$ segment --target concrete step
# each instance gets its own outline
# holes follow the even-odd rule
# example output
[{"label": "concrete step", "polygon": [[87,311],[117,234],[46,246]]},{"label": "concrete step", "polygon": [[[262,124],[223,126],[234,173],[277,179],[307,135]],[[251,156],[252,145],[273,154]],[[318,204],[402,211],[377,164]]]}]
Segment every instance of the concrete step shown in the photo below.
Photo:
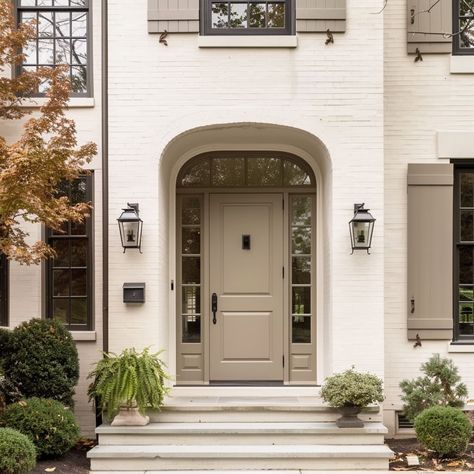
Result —
[{"label": "concrete step", "polygon": [[189,470],[245,470],[254,469],[277,470],[287,469],[328,470],[367,470],[388,469],[388,461],[393,453],[386,445],[284,445],[204,445],[133,446],[125,445],[114,446],[97,446],[87,453],[91,463],[91,472],[102,471],[110,471]]},{"label": "concrete step", "polygon": [[[165,405],[160,412],[149,412],[151,422],[188,422],[192,423],[219,422],[332,422],[341,416],[338,411],[324,405],[319,397],[296,396],[276,397],[257,397],[251,396],[241,397],[221,396],[207,397],[171,397],[166,400]],[[363,409],[360,418],[368,422],[381,421],[382,415],[377,405]]]},{"label": "concrete step", "polygon": [[383,444],[387,429],[380,423],[367,423],[363,428],[341,429],[332,422],[323,423],[319,422],[274,422],[264,423],[260,422],[236,423],[227,422],[217,423],[163,423],[152,423],[143,427],[113,427],[109,425],[102,425],[96,429],[101,446],[110,445],[199,445],[238,445],[242,444],[253,445],[264,445],[268,444],[283,445],[311,444],[328,445],[370,445]]}]

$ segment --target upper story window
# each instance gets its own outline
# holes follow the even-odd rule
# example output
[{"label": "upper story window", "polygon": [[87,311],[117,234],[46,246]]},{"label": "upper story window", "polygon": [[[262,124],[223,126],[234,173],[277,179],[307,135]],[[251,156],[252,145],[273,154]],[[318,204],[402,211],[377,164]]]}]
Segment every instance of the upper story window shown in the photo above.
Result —
[{"label": "upper story window", "polygon": [[[68,65],[72,89],[71,96],[87,96],[91,94],[90,53],[91,48],[90,39],[90,25],[89,0],[17,0],[18,22],[24,22],[35,20],[36,36],[28,45],[25,52],[26,58],[21,68],[27,71],[35,70],[39,67],[53,67],[60,64]],[[41,85],[36,95],[45,95],[47,84]]]},{"label": "upper story window", "polygon": [[281,1],[276,0],[264,1],[236,1],[202,0],[202,8],[205,13],[202,17],[203,21],[203,30],[205,35],[287,35],[292,34],[294,29],[292,25],[293,20],[291,0]]},{"label": "upper story window", "polygon": [[7,258],[2,254],[0,257],[0,326],[8,326],[9,322],[9,316],[8,312],[9,306],[8,295],[9,281],[9,263]]},{"label": "upper story window", "polygon": [[474,0],[453,0],[453,50],[455,54],[474,54]]}]

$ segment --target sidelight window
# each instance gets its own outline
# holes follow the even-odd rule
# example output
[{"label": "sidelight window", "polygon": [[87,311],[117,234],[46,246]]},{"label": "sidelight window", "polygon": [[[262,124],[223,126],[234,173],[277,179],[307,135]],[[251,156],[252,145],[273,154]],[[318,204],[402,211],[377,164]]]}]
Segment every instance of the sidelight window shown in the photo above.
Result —
[{"label": "sidelight window", "polygon": [[9,304],[8,300],[9,276],[9,262],[5,255],[1,254],[0,257],[0,326],[8,326],[9,322],[9,316],[8,312]]}]

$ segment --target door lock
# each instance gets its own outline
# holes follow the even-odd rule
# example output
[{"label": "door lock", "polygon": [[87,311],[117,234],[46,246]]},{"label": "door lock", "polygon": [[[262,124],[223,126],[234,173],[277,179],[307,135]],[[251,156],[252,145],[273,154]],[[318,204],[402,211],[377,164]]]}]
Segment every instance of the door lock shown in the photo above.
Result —
[{"label": "door lock", "polygon": [[213,324],[216,324],[217,322],[216,315],[218,307],[217,306],[217,294],[215,293],[213,293],[211,297],[211,307],[213,315]]}]

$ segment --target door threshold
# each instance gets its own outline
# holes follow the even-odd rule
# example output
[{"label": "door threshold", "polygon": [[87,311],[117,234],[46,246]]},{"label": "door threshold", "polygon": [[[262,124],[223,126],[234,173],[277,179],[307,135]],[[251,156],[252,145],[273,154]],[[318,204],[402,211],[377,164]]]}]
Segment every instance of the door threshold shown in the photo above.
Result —
[{"label": "door threshold", "polygon": [[210,385],[175,385],[171,390],[170,396],[173,397],[263,397],[286,397],[290,396],[303,397],[318,397],[320,392],[320,386],[316,385],[284,385],[280,383],[279,385],[242,385],[240,381],[238,385]]},{"label": "door threshold", "polygon": [[208,386],[224,387],[228,386],[235,387],[279,387],[285,386],[284,385],[283,381],[210,381]]}]

